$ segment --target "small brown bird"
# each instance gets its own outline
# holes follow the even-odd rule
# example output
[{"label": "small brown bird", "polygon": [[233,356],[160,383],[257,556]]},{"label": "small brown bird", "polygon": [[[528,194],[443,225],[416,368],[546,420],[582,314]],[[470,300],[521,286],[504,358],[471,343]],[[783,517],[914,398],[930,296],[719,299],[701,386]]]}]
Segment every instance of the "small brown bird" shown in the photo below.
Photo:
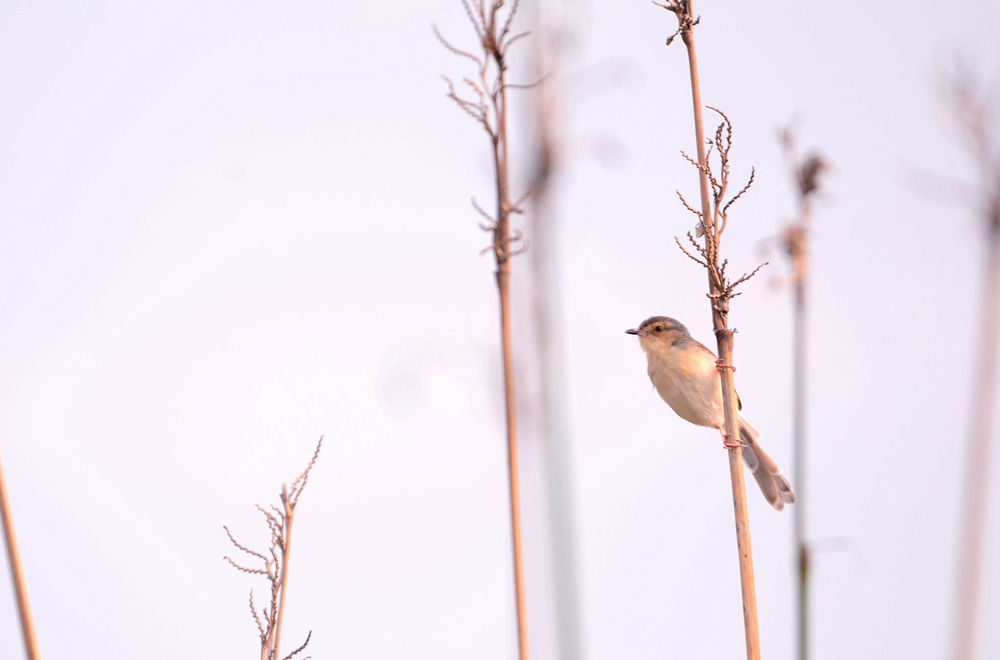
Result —
[{"label": "small brown bird", "polygon": [[[693,338],[685,326],[672,318],[656,316],[643,321],[639,328],[626,330],[628,334],[637,335],[647,357],[649,377],[660,396],[680,417],[694,424],[723,430],[724,422],[721,383],[718,372],[718,361],[714,353]],[[768,502],[779,511],[796,500],[791,485],[776,462],[760,445],[761,433],[739,413],[738,425],[743,457]]]}]

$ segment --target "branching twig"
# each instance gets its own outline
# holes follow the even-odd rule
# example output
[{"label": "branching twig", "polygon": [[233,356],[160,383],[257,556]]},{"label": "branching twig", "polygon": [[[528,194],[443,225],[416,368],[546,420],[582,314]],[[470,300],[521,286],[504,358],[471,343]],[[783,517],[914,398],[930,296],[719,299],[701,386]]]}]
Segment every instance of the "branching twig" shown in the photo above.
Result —
[{"label": "branching twig", "polygon": [[299,653],[305,649],[311,639],[312,631],[309,631],[306,638],[302,644],[297,648],[283,658],[282,660],[289,660]]},{"label": "branching twig", "polygon": [[253,597],[253,592],[251,588],[249,596],[249,605],[251,612],[259,631],[259,638],[263,646],[267,637],[266,629],[254,604]]},{"label": "branching twig", "polygon": [[291,507],[294,508],[297,504],[299,497],[304,489],[310,474],[318,458],[322,446],[323,438],[321,437],[316,447],[309,463],[305,469],[295,480],[289,490],[289,494],[291,501]]},{"label": "branching twig", "polygon": [[678,26],[675,32],[666,39],[666,45],[670,45],[677,36],[683,36],[690,33],[691,29],[696,25],[700,23],[700,17],[692,18],[689,0],[668,0],[662,3],[654,0],[653,4],[674,13],[678,21]]},{"label": "branching twig", "polygon": [[222,558],[239,571],[249,574],[270,576],[270,572],[266,569],[257,569],[245,566],[238,563],[228,556]]},{"label": "branching twig", "polygon": [[684,207],[699,218],[698,226],[702,228],[703,233],[702,220],[701,222],[702,215],[700,211],[698,211],[692,207],[690,205],[686,200],[683,195],[680,191],[675,191]]},{"label": "branching twig", "polygon": [[[224,530],[232,544],[240,550],[250,555],[258,558],[266,562],[266,557],[258,552],[252,550],[241,544],[236,540],[227,526],[223,525]],[[230,563],[236,564],[230,559]]]},{"label": "branching twig", "polygon": [[[223,559],[238,570],[247,574],[264,576],[268,579],[271,595],[268,606],[259,610],[254,604],[253,591],[250,592],[249,603],[253,618],[258,629],[261,643],[261,660],[276,660],[279,656],[282,616],[287,586],[291,533],[295,507],[318,457],[323,441],[321,436],[308,466],[294,479],[291,488],[283,484],[281,495],[282,510],[272,505],[269,509],[255,504],[264,517],[270,535],[269,556],[258,552],[237,541],[227,526],[223,526],[229,541],[239,550],[260,561],[262,568],[246,567],[226,555]],[[311,638],[311,630],[305,641],[300,647],[283,658],[287,660],[303,650]]]},{"label": "branching twig", "polygon": [[764,262],[760,264],[750,272],[742,275],[736,280],[731,283],[727,288],[728,294],[731,298],[742,294],[738,292],[734,292],[735,288],[747,281],[758,273],[763,267],[768,265],[768,262]]},{"label": "branching twig", "polygon": [[432,25],[432,29],[435,35],[445,48],[456,55],[470,59],[475,62],[478,68],[483,68],[484,65],[481,59],[470,52],[459,49],[446,40],[435,25]]},{"label": "branching twig", "polygon": [[675,241],[683,253],[698,264],[707,268],[708,264],[705,258],[706,251],[697,242],[691,232],[687,232],[687,236],[695,250],[697,252],[702,255],[702,258],[695,257],[689,250],[682,245],[679,239],[675,235]]},{"label": "branching twig", "polygon": [[[726,198],[730,177],[730,154],[733,131],[732,124],[727,115],[717,108],[707,106],[722,118],[711,141],[706,141],[707,150],[704,164],[681,152],[682,156],[698,170],[699,174],[707,179],[710,196],[710,206],[701,212],[691,207],[681,193],[677,192],[683,206],[699,218],[696,234],[705,238],[705,247],[701,248],[689,234],[689,239],[704,259],[697,259],[675,238],[678,245],[685,254],[707,269],[713,288],[713,305],[724,315],[728,313],[728,301],[738,294],[736,289],[755,275],[766,263],[759,265],[748,273],[742,274],[734,280],[728,280],[725,271],[726,262],[719,263],[719,244],[728,222],[730,207],[749,191],[755,179],[755,169],[751,169],[751,173],[746,184],[731,198]],[[714,151],[717,164],[713,166],[709,158]]]}]

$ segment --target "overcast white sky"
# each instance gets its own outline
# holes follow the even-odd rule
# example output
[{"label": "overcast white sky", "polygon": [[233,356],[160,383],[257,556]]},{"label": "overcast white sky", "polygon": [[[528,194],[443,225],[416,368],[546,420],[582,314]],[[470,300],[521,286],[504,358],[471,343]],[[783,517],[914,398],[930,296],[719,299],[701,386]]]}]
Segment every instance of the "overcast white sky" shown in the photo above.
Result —
[{"label": "overcast white sky", "polygon": [[[468,197],[490,202],[490,163],[483,134],[445,98],[440,74],[463,75],[465,63],[442,50],[428,27],[435,21],[457,44],[474,45],[459,2],[95,2],[5,2],[0,8],[0,444],[43,655],[65,659],[254,657],[258,641],[245,601],[252,582],[225,565],[224,522],[250,545],[266,542],[254,503],[267,503],[304,467],[321,433],[327,442],[300,504],[284,637],[290,645],[313,629],[313,658],[515,658],[493,266]],[[757,185],[735,211],[725,249],[736,269],[773,262],[734,303],[737,379],[745,411],[790,474],[790,296],[772,284],[785,272],[780,255],[761,251],[795,207],[774,129],[796,116],[803,144],[818,146],[835,165],[814,231],[809,474],[810,536],[833,550],[815,557],[814,659],[944,658],[948,647],[982,259],[980,228],[967,203],[943,200],[919,172],[973,176],[935,93],[942,69],[957,54],[998,80],[1000,9],[988,2],[884,2],[842,6],[785,1],[697,3],[704,101],[724,108],[736,124],[735,177],[757,167]],[[675,187],[696,195],[695,174],[677,153],[693,149],[684,48],[663,46],[674,18],[645,2],[563,5],[574,40],[562,72],[565,163],[558,176],[560,317],[576,528],[581,654],[589,660],[740,657],[743,643],[727,462],[715,432],[681,423],[652,392],[637,342],[621,332],[653,314],[674,315],[707,344],[711,339],[704,275],[672,245],[692,219],[675,201]],[[775,513],[753,489],[750,499],[762,644],[767,659],[793,656],[791,513]],[[524,453],[531,632],[536,659],[555,657],[543,455],[526,427]],[[1000,620],[1000,512],[992,489],[983,622]],[[13,593],[0,579],[0,656],[20,657]],[[1000,627],[982,625],[981,658],[1000,656]],[[522,346],[529,335],[522,302],[515,323]],[[520,120],[514,160],[527,165]],[[521,392],[529,408],[538,394],[525,382]]]}]

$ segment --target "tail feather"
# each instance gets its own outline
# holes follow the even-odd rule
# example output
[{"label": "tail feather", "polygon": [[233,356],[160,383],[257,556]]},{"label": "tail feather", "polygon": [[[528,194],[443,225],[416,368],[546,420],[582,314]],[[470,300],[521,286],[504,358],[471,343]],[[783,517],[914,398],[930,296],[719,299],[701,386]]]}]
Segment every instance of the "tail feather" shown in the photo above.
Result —
[{"label": "tail feather", "polygon": [[794,503],[795,497],[791,484],[786,476],[782,472],[776,461],[761,447],[759,440],[761,436],[760,432],[741,416],[739,424],[740,437],[744,444],[742,451],[743,458],[748,468],[752,473],[767,501],[777,510],[782,510],[785,504]]}]

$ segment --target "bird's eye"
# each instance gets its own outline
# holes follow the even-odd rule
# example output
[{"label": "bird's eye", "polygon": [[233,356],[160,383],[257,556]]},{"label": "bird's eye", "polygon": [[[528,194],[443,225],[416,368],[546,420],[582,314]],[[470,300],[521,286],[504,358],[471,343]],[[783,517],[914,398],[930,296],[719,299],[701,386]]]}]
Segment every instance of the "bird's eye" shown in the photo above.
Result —
[{"label": "bird's eye", "polygon": [[663,331],[663,327],[662,325],[659,325],[655,326],[655,331],[657,332],[661,332]]}]

